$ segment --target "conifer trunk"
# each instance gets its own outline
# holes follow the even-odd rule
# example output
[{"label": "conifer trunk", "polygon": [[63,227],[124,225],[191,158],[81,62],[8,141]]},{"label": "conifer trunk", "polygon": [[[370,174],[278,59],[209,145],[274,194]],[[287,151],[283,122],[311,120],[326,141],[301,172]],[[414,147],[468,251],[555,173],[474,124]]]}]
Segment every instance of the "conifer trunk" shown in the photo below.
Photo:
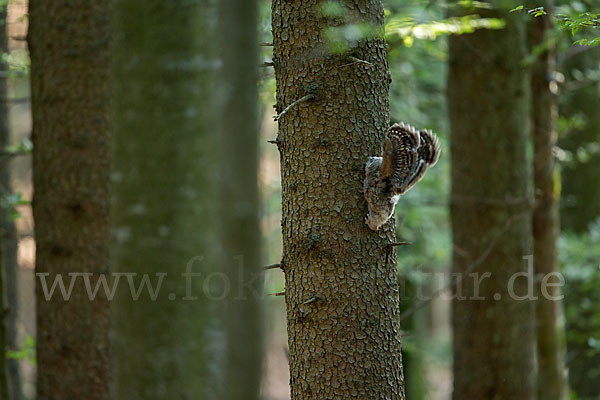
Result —
[{"label": "conifer trunk", "polygon": [[[306,95],[312,98],[293,107],[279,119],[278,146],[281,154],[283,255],[282,262],[286,280],[285,297],[287,309],[291,395],[292,400],[319,399],[404,399],[400,341],[398,295],[395,248],[389,245],[395,240],[393,220],[377,232],[370,230],[364,222],[367,211],[362,189],[366,157],[380,154],[380,144],[389,123],[388,87],[390,82],[384,38],[373,37],[352,45],[348,54],[336,55],[329,52],[323,29],[342,23],[339,19],[326,19],[321,12],[321,0],[273,0],[272,7],[275,70],[277,87],[277,113]],[[380,33],[384,25],[382,1],[357,0],[342,2],[347,8],[345,15],[350,21],[370,24]],[[348,60],[350,54],[373,65]]]},{"label": "conifer trunk", "polygon": [[[528,96],[527,75],[521,64],[525,54],[525,35],[523,23],[516,15],[498,10],[477,9],[481,17],[503,18],[507,25],[503,30],[478,30],[474,33],[449,37],[448,103],[451,126],[452,195],[451,200],[451,218],[454,248],[453,261],[453,277],[460,280],[453,300],[454,362],[454,399],[496,399],[529,400],[535,397],[535,368],[534,359],[535,339],[533,302],[526,300],[518,300],[508,292],[510,279],[514,274],[527,271],[526,257],[532,254],[531,214],[532,200],[528,160],[526,155],[528,128]],[[522,276],[514,282],[514,293],[523,297],[528,289],[526,279]],[[479,285],[474,284],[473,273],[482,278]]]},{"label": "conifer trunk", "polygon": [[[80,276],[73,278],[73,274],[91,274],[93,281],[108,274],[109,210],[109,122],[108,117],[110,92],[109,77],[109,0],[85,0],[61,1],[31,0],[29,6],[29,44],[31,59],[31,78],[33,125],[33,177],[34,185],[33,208],[36,244],[37,398],[46,400],[75,399],[106,400],[109,394],[109,346],[110,304],[102,294],[90,301]],[[64,299],[58,290],[47,300],[41,283],[44,278],[50,286],[58,275],[68,285],[72,279],[79,279],[70,297]]]},{"label": "conifer trunk", "polygon": [[[531,78],[532,100],[532,132],[534,148],[533,170],[536,202],[533,217],[534,253],[534,266],[537,278],[536,326],[538,375],[537,382],[538,399],[557,400],[566,399],[568,390],[564,361],[565,341],[561,301],[556,299],[560,296],[560,288],[546,285],[542,286],[543,282],[558,283],[558,277],[545,281],[543,277],[558,273],[557,251],[556,242],[559,229],[558,200],[559,196],[558,181],[560,179],[555,171],[553,149],[556,143],[556,131],[557,109],[556,88],[552,78],[555,72],[555,50],[551,47],[539,56],[533,65]],[[548,31],[551,27],[552,17],[544,16],[534,19],[531,32],[532,46],[543,45]],[[551,2],[546,2],[546,9],[551,11]]]},{"label": "conifer trunk", "polygon": [[219,65],[212,50],[214,32],[210,27],[216,11],[212,2],[201,0],[115,0],[114,5],[113,39],[114,135],[112,151],[112,207],[113,238],[111,246],[111,261],[116,273],[135,274],[132,279],[138,289],[145,276],[155,290],[153,295],[144,285],[137,300],[132,294],[126,278],[121,277],[113,305],[113,398],[118,400],[219,399],[218,388],[222,383],[220,373],[223,355],[222,331],[215,317],[225,289],[215,286],[225,281],[223,276],[216,274],[216,191],[213,177],[216,173],[214,110],[212,106],[215,96],[211,91],[215,68]]},{"label": "conifer trunk", "polygon": [[218,121],[215,125],[219,134],[219,216],[221,252],[221,265],[232,285],[225,302],[223,321],[226,350],[224,372],[225,380],[222,400],[258,400],[260,396],[260,386],[262,374],[262,361],[264,349],[262,308],[264,299],[263,266],[261,262],[261,234],[259,222],[260,209],[258,183],[259,148],[258,143],[258,51],[257,26],[258,6],[256,0],[221,0],[219,18],[219,52],[221,67],[215,97],[220,98]]}]

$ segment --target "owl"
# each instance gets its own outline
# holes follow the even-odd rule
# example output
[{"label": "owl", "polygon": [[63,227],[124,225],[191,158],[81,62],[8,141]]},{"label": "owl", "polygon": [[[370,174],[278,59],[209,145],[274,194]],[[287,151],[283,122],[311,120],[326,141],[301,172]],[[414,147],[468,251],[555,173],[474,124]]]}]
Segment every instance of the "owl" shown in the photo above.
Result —
[{"label": "owl", "polygon": [[365,165],[364,195],[367,202],[368,212],[365,222],[373,230],[377,230],[391,218],[400,196],[409,190],[422,179],[427,169],[436,164],[440,153],[440,145],[437,136],[428,130],[417,131],[414,127],[403,123],[396,123],[389,128],[382,144],[382,157],[369,157]]}]

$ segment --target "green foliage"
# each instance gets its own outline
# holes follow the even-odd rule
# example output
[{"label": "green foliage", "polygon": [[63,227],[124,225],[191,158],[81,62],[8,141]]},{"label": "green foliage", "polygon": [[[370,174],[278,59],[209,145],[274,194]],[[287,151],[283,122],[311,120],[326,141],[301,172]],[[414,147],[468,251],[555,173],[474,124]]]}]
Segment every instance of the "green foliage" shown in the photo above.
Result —
[{"label": "green foliage", "polygon": [[7,212],[9,217],[13,221],[21,217],[21,215],[17,207],[24,205],[30,205],[31,203],[29,200],[25,199],[21,193],[16,193],[7,195],[0,200],[0,204],[1,208]]},{"label": "green foliage", "polygon": [[328,17],[340,17],[345,14],[347,10],[345,6],[341,2],[337,1],[333,1],[329,0],[330,1],[324,1],[321,5],[321,11],[323,16]]},{"label": "green foliage", "polygon": [[471,33],[478,29],[502,29],[505,25],[505,20],[498,18],[481,18],[476,14],[459,17],[455,17],[424,23],[417,23],[410,17],[400,15],[396,15],[389,18],[386,24],[386,35],[397,35],[403,38],[405,45],[411,47],[413,39],[423,39],[434,40],[441,35],[460,34]]},{"label": "green foliage", "polygon": [[9,145],[4,147],[4,153],[8,155],[12,155],[29,154],[33,149],[33,145],[30,139],[26,138],[21,142],[17,144],[13,145]]},{"label": "green foliage", "polygon": [[18,351],[8,350],[4,356],[8,359],[12,359],[20,361],[23,360],[28,360],[34,367],[37,363],[36,354],[36,348],[34,339],[30,336],[26,335],[24,344]]},{"label": "green foliage", "polygon": [[358,44],[360,41],[375,37],[382,36],[378,33],[381,30],[366,23],[349,23],[339,26],[330,26],[324,29],[323,34],[327,42],[330,52],[334,54],[342,54],[346,53]]},{"label": "green foliage", "polygon": [[[549,13],[543,6],[532,8],[527,8],[522,5],[520,5],[509,11],[512,12],[518,12],[525,11],[530,15],[534,17],[550,16],[555,18],[558,22],[559,29],[569,31],[573,38],[581,28],[600,28],[600,19],[597,13],[593,13],[588,11],[582,12],[574,12],[573,7],[567,6],[562,8],[566,12],[556,13]],[[592,38],[581,38],[573,42],[573,44],[585,46],[595,46],[600,44],[600,37],[596,37]]]},{"label": "green foliage", "polygon": [[2,53],[0,57],[1,62],[9,66],[8,77],[11,78],[24,76],[28,76],[30,68],[30,64],[29,53],[25,50],[15,50],[9,53]]},{"label": "green foliage", "polygon": [[320,10],[322,16],[330,21],[329,25],[323,31],[323,36],[326,40],[329,51],[334,54],[342,54],[347,53],[360,42],[372,38],[383,37],[384,34],[383,27],[372,25],[363,21],[363,18],[340,1],[334,0],[329,0],[321,3]]},{"label": "green foliage", "polygon": [[600,314],[597,309],[600,302],[600,240],[600,219],[590,227],[589,232],[582,234],[564,233],[559,240],[559,251],[561,270],[565,278],[565,285],[563,289],[565,310],[568,352],[569,356],[567,361],[571,370],[571,379],[593,382],[600,377]]}]

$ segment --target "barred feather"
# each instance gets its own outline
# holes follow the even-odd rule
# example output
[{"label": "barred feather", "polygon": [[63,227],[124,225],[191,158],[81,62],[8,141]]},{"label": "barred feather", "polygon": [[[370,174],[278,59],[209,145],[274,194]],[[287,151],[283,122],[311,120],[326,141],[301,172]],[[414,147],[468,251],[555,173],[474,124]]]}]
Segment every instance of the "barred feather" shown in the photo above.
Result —
[{"label": "barred feather", "polygon": [[364,195],[367,201],[369,212],[366,222],[372,229],[376,230],[391,218],[396,204],[400,195],[404,194],[422,179],[427,169],[436,164],[440,154],[440,145],[437,136],[428,130],[417,131],[414,127],[400,122],[390,127],[382,144],[382,157],[370,157],[365,167]]}]

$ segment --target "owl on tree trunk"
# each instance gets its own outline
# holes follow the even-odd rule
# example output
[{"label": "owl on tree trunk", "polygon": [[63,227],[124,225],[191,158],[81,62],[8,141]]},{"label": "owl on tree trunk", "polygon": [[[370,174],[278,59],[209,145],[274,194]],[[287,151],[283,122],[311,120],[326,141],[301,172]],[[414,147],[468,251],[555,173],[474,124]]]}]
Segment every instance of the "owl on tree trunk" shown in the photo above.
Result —
[{"label": "owl on tree trunk", "polygon": [[373,230],[377,230],[391,218],[400,196],[409,190],[422,179],[427,169],[436,164],[440,153],[440,147],[438,137],[429,130],[417,130],[413,127],[403,123],[396,123],[389,128],[382,144],[382,157],[369,157],[365,167],[364,194],[368,207],[368,215],[365,222]]}]

